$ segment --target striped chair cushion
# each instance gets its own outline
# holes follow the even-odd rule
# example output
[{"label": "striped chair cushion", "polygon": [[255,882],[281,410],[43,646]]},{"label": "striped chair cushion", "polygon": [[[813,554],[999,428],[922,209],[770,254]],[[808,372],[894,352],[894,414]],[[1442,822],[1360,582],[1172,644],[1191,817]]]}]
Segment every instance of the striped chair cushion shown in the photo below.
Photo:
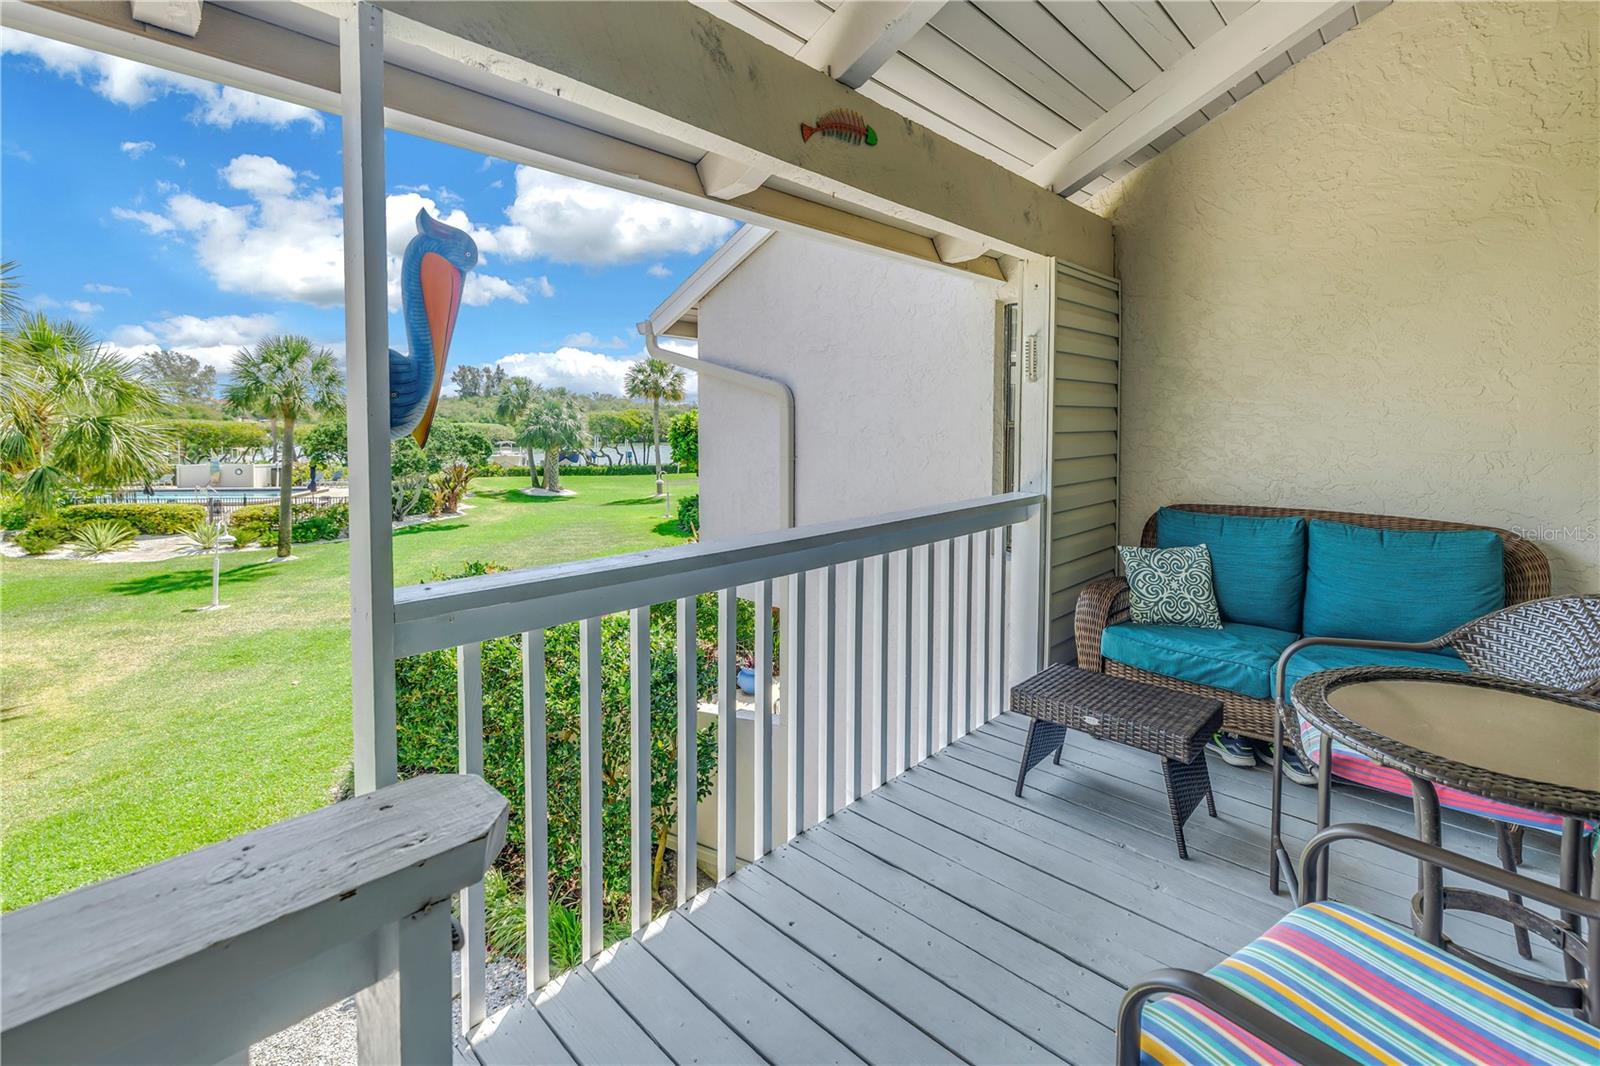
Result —
[{"label": "striped chair cushion", "polygon": [[[1561,817],[1492,800],[1446,787],[1437,787],[1437,793],[1441,807],[1553,833],[1560,833],[1562,829]],[[1335,776],[1343,780],[1395,795],[1412,796],[1410,779],[1397,770],[1382,766],[1335,739],[1332,746],[1332,769]],[[1319,757],[1321,732],[1300,718],[1299,723],[1302,745],[1308,757],[1315,763]]]},{"label": "striped chair cushion", "polygon": [[[1592,1064],[1600,1060],[1600,1031],[1382,921],[1338,903],[1317,903],[1296,909],[1255,941],[1211,970],[1209,975],[1362,1063]],[[1145,1064],[1204,1063],[1286,1063],[1290,1060],[1192,1000],[1169,996],[1152,1003],[1143,1013],[1142,1050]]]}]

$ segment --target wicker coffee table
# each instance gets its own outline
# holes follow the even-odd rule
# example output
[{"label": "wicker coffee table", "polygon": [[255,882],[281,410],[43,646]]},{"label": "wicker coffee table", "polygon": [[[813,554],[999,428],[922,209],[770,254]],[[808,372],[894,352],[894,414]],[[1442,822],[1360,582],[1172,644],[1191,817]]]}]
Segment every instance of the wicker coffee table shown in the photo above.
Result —
[{"label": "wicker coffee table", "polygon": [[1210,817],[1217,817],[1203,748],[1208,738],[1222,726],[1222,705],[1219,701],[1064,665],[1054,665],[1011,689],[1011,710],[1031,718],[1014,794],[1021,796],[1025,775],[1052,752],[1058,765],[1066,729],[1073,729],[1160,756],[1179,858],[1188,859],[1182,826],[1204,798]]}]

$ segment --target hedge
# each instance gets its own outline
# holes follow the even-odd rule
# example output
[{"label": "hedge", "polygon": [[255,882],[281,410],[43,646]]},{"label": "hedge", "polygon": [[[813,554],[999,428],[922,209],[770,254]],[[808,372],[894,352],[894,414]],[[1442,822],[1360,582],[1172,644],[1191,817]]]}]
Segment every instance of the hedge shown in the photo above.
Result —
[{"label": "hedge", "polygon": [[[348,531],[349,519],[348,503],[342,501],[331,504],[295,503],[291,509],[291,536],[294,541],[304,543],[321,540],[335,539]],[[229,530],[240,546],[252,543],[275,544],[280,507],[276,504],[261,504],[242,507],[233,511],[228,520]]]},{"label": "hedge", "polygon": [[680,497],[677,502],[676,524],[678,529],[686,535],[697,537],[700,529],[699,504],[699,494],[694,494]]},{"label": "hedge", "polygon": [[[580,862],[579,627],[574,623],[547,628],[545,638],[550,883],[555,904],[575,905],[578,899]],[[606,919],[626,918],[629,908],[630,820],[630,682],[627,617],[610,615],[601,621],[602,797],[603,894]],[[522,671],[520,637],[487,640],[482,644],[484,778],[511,801],[506,847],[498,862],[516,892],[523,884]],[[457,701],[456,652],[452,649],[405,658],[396,663],[396,705],[401,776],[457,770]],[[668,604],[652,608],[650,630],[651,774],[652,828],[659,839],[675,815],[677,712],[674,608]],[[715,756],[715,726],[701,730],[697,735],[698,795],[709,795]],[[701,698],[710,698],[716,671],[700,651],[697,675]]]},{"label": "hedge", "polygon": [[99,520],[122,521],[133,527],[139,534],[156,535],[168,535],[185,532],[206,519],[206,509],[198,504],[162,503],[88,503],[68,505],[59,509],[57,514],[75,530],[86,522]]}]

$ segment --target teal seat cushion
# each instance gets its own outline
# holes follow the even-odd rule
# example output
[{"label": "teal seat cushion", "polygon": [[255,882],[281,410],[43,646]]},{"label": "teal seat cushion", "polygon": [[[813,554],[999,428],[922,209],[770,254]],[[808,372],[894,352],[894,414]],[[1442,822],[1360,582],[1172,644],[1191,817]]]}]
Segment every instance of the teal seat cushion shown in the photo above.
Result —
[{"label": "teal seat cushion", "polygon": [[1165,507],[1157,513],[1157,548],[1205,545],[1210,553],[1218,603],[1222,620],[1282,630],[1298,630],[1301,624],[1306,562],[1306,519],[1299,517],[1269,518],[1205,513]]},{"label": "teal seat cushion", "polygon": [[1107,627],[1102,634],[1101,655],[1132,667],[1257,698],[1270,698],[1272,670],[1281,651],[1298,638],[1296,633],[1237,623],[1224,623],[1220,629],[1125,623]]},{"label": "teal seat cushion", "polygon": [[1428,642],[1460,625],[1504,606],[1503,541],[1491,530],[1429,531],[1395,531],[1313,519],[1308,524],[1307,575],[1302,629],[1305,634],[1409,642]]},{"label": "teal seat cushion", "polygon": [[1298,652],[1289,661],[1286,671],[1286,683],[1291,688],[1301,678],[1317,672],[1354,666],[1390,666],[1468,672],[1470,668],[1450,648],[1434,652],[1323,646],[1312,646]]}]

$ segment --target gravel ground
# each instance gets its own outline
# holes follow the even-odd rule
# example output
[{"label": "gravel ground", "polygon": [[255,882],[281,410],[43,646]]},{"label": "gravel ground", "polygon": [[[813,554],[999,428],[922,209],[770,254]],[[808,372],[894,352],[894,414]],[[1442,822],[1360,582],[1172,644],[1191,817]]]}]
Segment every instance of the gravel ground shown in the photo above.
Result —
[{"label": "gravel ground", "polygon": [[[356,1062],[356,1013],[354,1000],[350,999],[324,1010],[252,1047],[250,1059],[251,1066],[347,1066]],[[488,966],[488,1012],[492,1014],[521,996],[525,989],[525,972],[521,964],[511,959],[493,959]],[[452,1002],[453,1025],[459,1030],[459,999]],[[459,953],[453,957],[453,968],[459,974]]]}]

